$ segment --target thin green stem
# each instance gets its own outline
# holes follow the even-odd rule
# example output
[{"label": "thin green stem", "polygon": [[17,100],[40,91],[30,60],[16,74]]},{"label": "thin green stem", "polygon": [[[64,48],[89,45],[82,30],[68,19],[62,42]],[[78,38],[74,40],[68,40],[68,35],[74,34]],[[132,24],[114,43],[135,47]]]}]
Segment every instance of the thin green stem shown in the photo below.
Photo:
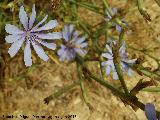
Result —
[{"label": "thin green stem", "polygon": [[54,98],[57,98],[63,94],[67,92],[77,85],[79,84],[79,82],[75,82],[70,85],[64,86],[63,89],[62,89],[59,91],[55,93],[54,94]]},{"label": "thin green stem", "polygon": [[84,87],[84,83],[82,82],[84,82],[82,77],[82,73],[80,68],[80,64],[78,62],[77,65],[77,72],[78,76],[80,83],[79,81],[82,93],[82,95],[85,101],[86,95],[85,88]]},{"label": "thin green stem", "polygon": [[144,1],[142,0],[137,0],[138,8],[138,9],[141,14],[146,20],[151,21],[150,15],[148,14],[144,5]]},{"label": "thin green stem", "polygon": [[103,81],[104,79],[104,75],[105,75],[103,71],[103,67],[101,63],[103,61],[100,60],[99,62],[101,74]]},{"label": "thin green stem", "polygon": [[82,93],[82,97],[87,106],[91,109],[92,109],[92,107],[90,103],[89,104],[87,94],[84,84],[84,80],[82,76],[82,72],[81,67],[80,65],[83,63],[78,63],[77,61],[76,65],[77,63],[77,72],[79,79],[79,83]]},{"label": "thin green stem", "polygon": [[83,3],[77,2],[74,0],[70,0],[68,1],[74,4],[76,4],[87,9],[99,14],[103,15],[104,17],[104,14],[98,10],[97,9],[96,10],[94,6],[93,8],[90,4],[90,6]]},{"label": "thin green stem", "polygon": [[108,3],[108,1],[107,0],[103,0],[104,5],[106,9],[110,16],[114,15],[113,14],[112,11],[109,6]]},{"label": "thin green stem", "polygon": [[114,94],[122,99],[123,99],[129,102],[139,108],[144,111],[144,109],[145,105],[141,102],[137,100],[139,99],[137,97],[130,94],[127,95],[116,88],[111,85],[107,82],[100,79],[96,77],[90,73],[89,76],[94,80],[100,84],[108,89],[110,89]]},{"label": "thin green stem", "polygon": [[[122,46],[124,34],[125,34],[125,31],[122,27],[122,29],[119,36],[119,46],[121,46]],[[120,48],[121,47],[119,47],[119,48]]]},{"label": "thin green stem", "polygon": [[120,64],[116,61],[114,60],[113,59],[115,67],[115,68],[119,79],[124,90],[126,94],[130,94],[129,93],[127,86],[123,77],[123,75]]},{"label": "thin green stem", "polygon": [[2,56],[1,55],[1,51],[0,54],[0,88],[4,93],[5,83],[4,76],[5,62]]},{"label": "thin green stem", "polygon": [[142,91],[149,92],[160,92],[160,87],[152,87],[150,88],[146,88],[142,89]]},{"label": "thin green stem", "polygon": [[77,81],[69,85],[64,86],[63,88],[56,92],[52,94],[44,99],[45,103],[47,104],[52,100],[55,98],[57,98],[61,96],[63,94],[69,91],[76,86],[79,85],[79,81]]},{"label": "thin green stem", "polygon": [[121,35],[120,34],[119,43],[120,44],[113,46],[112,50],[113,48],[113,62],[118,76],[118,80],[119,79],[124,90],[126,94],[130,94],[129,93],[127,86],[123,77],[123,71],[122,73],[120,62],[121,62],[120,58],[121,59],[119,55],[119,50],[121,45],[122,39]]},{"label": "thin green stem", "polygon": [[[155,78],[160,78],[160,75],[151,71],[147,70],[142,66],[141,66],[137,68],[136,68],[139,72],[143,73],[145,76],[155,79]],[[158,80],[159,80],[160,79],[158,79]]]}]

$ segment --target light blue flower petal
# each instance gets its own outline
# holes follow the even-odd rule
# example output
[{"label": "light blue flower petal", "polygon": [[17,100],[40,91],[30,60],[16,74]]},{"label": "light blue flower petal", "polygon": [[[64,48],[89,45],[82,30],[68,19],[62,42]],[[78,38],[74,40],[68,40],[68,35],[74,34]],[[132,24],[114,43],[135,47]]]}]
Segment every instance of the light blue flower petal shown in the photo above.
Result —
[{"label": "light blue flower petal", "polygon": [[64,47],[60,47],[62,48],[58,50],[57,53],[59,55],[59,59],[60,61],[64,61],[66,57],[67,53],[66,49],[65,51],[65,46],[62,46]]},{"label": "light blue flower petal", "polygon": [[105,61],[100,64],[105,67],[105,66],[112,65],[113,64],[113,60],[107,60],[109,61]]},{"label": "light blue flower petal", "polygon": [[71,34],[72,33],[74,29],[74,25],[72,24],[70,24],[69,27],[69,33]]},{"label": "light blue flower petal", "polygon": [[70,49],[66,48],[64,45],[60,47],[62,48],[58,50],[57,53],[59,56],[59,60],[62,61],[66,61],[64,60],[68,61],[71,61],[75,59],[76,54],[74,50],[75,49]]},{"label": "light blue flower petal", "polygon": [[106,68],[106,75],[109,75],[111,71],[111,67],[108,65]]},{"label": "light blue flower petal", "polygon": [[[88,43],[84,42],[85,43],[79,44],[80,48],[83,48],[88,46]],[[77,46],[78,46],[78,45],[77,44]]]},{"label": "light blue flower petal", "polygon": [[116,26],[116,30],[120,33],[122,30],[121,26],[117,25],[114,26]]},{"label": "light blue flower petal", "polygon": [[[63,37],[65,41],[71,40],[72,39],[75,38],[76,33],[75,35],[73,35],[74,25],[71,24],[70,25],[66,25],[64,27],[62,35],[63,34]],[[72,36],[73,35],[73,36]],[[72,38],[71,38],[72,37]]]},{"label": "light blue flower petal", "polygon": [[35,40],[44,46],[50,49],[55,50],[56,48],[56,44],[52,43],[43,42],[42,40]]},{"label": "light blue flower petal", "polygon": [[82,38],[77,38],[76,43],[79,44],[83,42],[83,40],[84,42],[86,38],[84,37],[80,37]]},{"label": "light blue flower petal", "polygon": [[31,29],[32,28],[35,21],[36,17],[35,4],[34,4],[32,8],[32,13],[30,17],[29,24],[29,28]]},{"label": "light blue flower petal", "polygon": [[74,32],[69,35],[69,40],[71,41],[68,41],[74,44],[76,43],[78,39],[79,33],[80,32],[76,31]]},{"label": "light blue flower petal", "polygon": [[29,26],[28,25],[28,18],[23,6],[20,7],[19,18],[25,29],[26,30],[27,30]]},{"label": "light blue flower petal", "polygon": [[126,54],[126,46],[125,42],[123,42],[121,47],[120,47],[119,51],[122,56],[125,54]]},{"label": "light blue flower petal", "polygon": [[24,61],[26,66],[31,66],[32,64],[31,53],[30,42],[28,42],[25,47],[24,52]]},{"label": "light blue flower petal", "polygon": [[61,49],[58,50],[57,53],[60,57],[65,51],[65,50],[61,48]]},{"label": "light blue flower petal", "polygon": [[123,61],[129,64],[134,64],[135,63],[137,59],[134,59],[130,60],[125,60]]},{"label": "light blue flower petal", "polygon": [[21,38],[22,38],[22,35],[9,35],[5,37],[5,39],[7,43],[11,43],[15,42]]},{"label": "light blue flower petal", "polygon": [[61,48],[64,49],[66,49],[66,46],[62,44],[61,43]]},{"label": "light blue flower petal", "polygon": [[119,80],[118,75],[116,71],[113,71],[113,78],[114,80],[118,80],[118,78]]},{"label": "light blue flower petal", "polygon": [[47,14],[36,26],[32,28],[31,32],[35,32],[33,31],[35,30],[42,24],[47,20],[48,16]]},{"label": "light blue flower petal", "polygon": [[34,29],[34,32],[44,31],[45,30],[49,30],[55,28],[58,24],[57,20],[51,20],[43,26],[39,28],[38,27],[35,31]]},{"label": "light blue flower petal", "polygon": [[66,57],[67,59],[65,60],[70,61],[71,61],[75,59],[76,54],[74,50],[72,49],[68,50],[67,53]]},{"label": "light blue flower petal", "polygon": [[47,55],[45,53],[42,47],[34,42],[32,40],[32,44],[35,51],[39,57],[45,61],[47,61],[49,59]]},{"label": "light blue flower petal", "polygon": [[113,72],[114,70],[116,73],[116,70],[113,60],[111,65],[110,65]]},{"label": "light blue flower petal", "polygon": [[154,105],[150,103],[147,103],[145,106],[145,113],[148,120],[157,120],[156,115],[156,113]]},{"label": "light blue flower petal", "polygon": [[62,38],[62,34],[59,32],[54,32],[52,33],[44,34],[42,33],[38,33],[36,34],[39,38],[44,39],[61,39]]},{"label": "light blue flower petal", "polygon": [[76,53],[78,53],[81,57],[82,55],[82,57],[86,55],[87,51],[86,53],[86,50],[81,49],[77,48],[75,48]]},{"label": "light blue flower petal", "polygon": [[63,55],[62,53],[59,59],[61,61],[65,61],[67,53],[68,52],[64,52]]},{"label": "light blue flower petal", "polygon": [[19,34],[23,34],[24,32],[15,26],[10,24],[6,24],[5,29],[7,33],[15,35]]},{"label": "light blue flower petal", "polygon": [[[67,41],[73,39],[74,36],[75,39],[75,35],[76,35],[78,35],[73,33],[73,31],[74,27],[75,26],[71,24],[69,25],[65,25],[63,31],[63,36],[66,42]],[[73,34],[74,34],[73,37],[72,34]],[[71,37],[72,37],[72,38],[71,39]]]},{"label": "light blue flower petal", "polygon": [[112,8],[112,11],[113,15],[116,15],[118,11],[117,8]]},{"label": "light blue flower petal", "polygon": [[102,53],[102,56],[110,60],[113,59],[113,55],[112,55],[109,53]]},{"label": "light blue flower petal", "polygon": [[12,58],[13,57],[14,57],[19,50],[23,43],[25,39],[24,37],[19,40],[13,43],[9,49],[8,52]]},{"label": "light blue flower petal", "polygon": [[123,72],[128,71],[129,67],[126,63],[122,62],[120,63],[121,67],[121,68]]},{"label": "light blue flower petal", "polygon": [[133,75],[133,71],[130,67],[127,72],[128,76],[132,77],[131,76]]},{"label": "light blue flower petal", "polygon": [[65,25],[62,32],[64,40],[67,41],[70,39],[69,36],[70,33],[69,32],[68,33],[69,29],[68,25]]},{"label": "light blue flower petal", "polygon": [[73,39],[78,39],[79,33],[79,31],[75,30],[73,33]]},{"label": "light blue flower petal", "polygon": [[108,51],[108,52],[112,54],[112,48],[107,44],[106,43],[106,47]]},{"label": "light blue flower petal", "polygon": [[129,67],[130,66],[126,63],[122,61],[121,60],[120,66],[121,64],[121,68],[123,72],[128,71]]}]

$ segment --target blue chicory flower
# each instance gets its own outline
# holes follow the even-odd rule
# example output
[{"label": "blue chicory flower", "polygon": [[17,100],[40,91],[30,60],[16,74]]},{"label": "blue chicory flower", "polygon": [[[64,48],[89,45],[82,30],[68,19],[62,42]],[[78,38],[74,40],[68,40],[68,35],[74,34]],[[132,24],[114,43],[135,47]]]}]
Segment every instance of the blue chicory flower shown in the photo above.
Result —
[{"label": "blue chicory flower", "polygon": [[74,25],[70,24],[69,25],[65,25],[62,32],[63,37],[64,41],[62,45],[61,44],[61,49],[58,50],[57,53],[59,56],[59,60],[62,61],[71,61],[75,59],[76,55],[77,54],[81,56],[82,56],[86,55],[87,51],[83,48],[86,48],[88,44],[85,42],[84,42],[86,38],[84,37],[79,37],[79,33],[78,31],[74,29]]},{"label": "blue chicory flower", "polygon": [[[109,75],[111,72],[112,70],[113,74],[113,79],[117,80],[118,78],[118,77],[115,67],[113,60],[113,56],[112,49],[113,44],[116,44],[116,42],[111,42],[113,43],[108,44],[110,45],[106,44],[106,49],[107,47],[108,52],[102,54],[102,56],[108,59],[108,60],[101,63],[103,67],[104,66],[105,67],[106,75]],[[126,71],[129,76],[132,76],[133,71],[132,70],[129,66],[129,64],[134,64],[136,60],[136,59],[129,60],[128,58],[128,54],[126,52],[126,45],[124,41],[123,43],[119,50],[119,54],[121,61],[120,63],[122,71],[124,72]]]},{"label": "blue chicory flower", "polygon": [[[117,8],[112,8],[112,12],[112,16],[110,14],[109,14],[107,10],[105,11],[107,16],[106,20],[109,21],[114,18],[113,17],[111,17],[116,15],[118,12]],[[122,29],[121,26],[115,23],[111,24],[114,26],[112,27],[115,27],[118,32],[121,32]],[[122,22],[125,24],[126,24],[126,22],[124,18],[122,18],[121,21]]]},{"label": "blue chicory flower", "polygon": [[25,11],[23,6],[20,7],[19,16],[20,21],[22,24],[24,28],[24,30],[21,30],[15,26],[10,24],[6,24],[5,28],[6,32],[10,34],[11,35],[6,36],[5,40],[6,40],[7,43],[12,43],[11,47],[9,49],[8,53],[9,53],[11,57],[15,56],[24,42],[25,42],[24,55],[24,61],[26,66],[31,66],[32,64],[31,54],[31,50],[30,46],[32,45],[35,51],[39,57],[45,61],[46,61],[49,59],[47,55],[45,53],[41,46],[42,45],[50,49],[55,50],[56,46],[56,44],[52,43],[48,43],[43,40],[44,39],[50,39],[48,40],[58,39],[62,38],[62,34],[60,32],[44,33],[43,33],[44,31],[52,29],[58,25],[57,20],[50,20],[49,22],[42,26],[42,25],[46,20],[48,16],[46,15],[43,20],[33,27],[36,17],[35,5],[33,5],[32,12],[29,19]]},{"label": "blue chicory flower", "polygon": [[[148,102],[145,106],[145,114],[148,120],[157,120],[155,106],[153,104],[149,103]],[[159,120],[160,120],[160,114],[158,119]]]},{"label": "blue chicory flower", "polygon": [[[107,16],[106,20],[107,18],[107,21],[109,21],[113,18],[112,17],[108,11],[109,10],[105,10]],[[112,13],[113,16],[117,14],[118,11],[117,8],[113,8],[111,9]]]}]

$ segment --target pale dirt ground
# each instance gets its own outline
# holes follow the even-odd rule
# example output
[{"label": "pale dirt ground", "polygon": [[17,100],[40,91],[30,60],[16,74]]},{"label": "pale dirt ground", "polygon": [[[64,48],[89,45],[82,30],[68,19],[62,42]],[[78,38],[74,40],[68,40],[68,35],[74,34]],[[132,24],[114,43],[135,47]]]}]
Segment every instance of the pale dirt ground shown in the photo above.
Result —
[{"label": "pale dirt ground", "polygon": [[[18,62],[23,60],[20,54],[19,57],[13,58],[11,63],[7,66],[5,71],[7,75],[5,79],[7,87],[6,88],[7,96],[0,92],[0,115],[6,114],[15,115],[47,115],[63,115],[74,114],[78,116],[73,120],[146,120],[144,113],[140,110],[134,112],[131,107],[124,105],[121,100],[116,97],[108,90],[101,86],[96,83],[87,84],[87,90],[89,99],[89,103],[94,107],[91,111],[81,98],[81,92],[79,87],[74,88],[74,89],[56,100],[51,101],[48,105],[44,104],[43,99],[52,93],[58,90],[65,85],[69,84],[73,81],[77,80],[76,74],[76,67],[74,63],[70,64],[57,64],[50,60],[50,61],[46,63],[42,61],[31,73],[25,74],[20,80],[16,80],[20,73],[24,71],[24,67],[23,63]],[[131,29],[130,33],[126,36],[126,42],[138,48],[149,48],[153,50],[150,54],[160,58],[160,51],[159,47],[160,43],[160,34],[159,30],[160,26],[160,8],[151,0],[146,0],[145,2],[152,19],[152,23],[147,24],[137,10],[136,8],[130,9],[130,13],[126,14],[126,18],[130,25]],[[139,92],[138,96],[142,102],[151,102],[155,104],[156,108],[160,110],[160,93],[155,93]],[[86,12],[83,15],[83,9],[81,9],[79,14],[81,15],[84,20],[90,21],[91,25],[102,19],[98,15],[91,12]],[[144,76],[140,76],[135,73],[134,77],[129,78],[125,75],[125,79],[129,88],[133,87],[140,79],[150,79]],[[125,0],[110,0],[111,6],[122,8],[124,7]],[[144,66],[149,66],[155,69],[157,65],[153,60],[145,56]],[[33,85],[28,89],[25,82],[24,78],[33,80]],[[90,63],[91,68],[95,74],[100,73],[95,69],[98,63]],[[137,52],[129,49],[131,56],[135,55],[138,56],[142,56],[144,55]],[[113,81],[109,80],[115,85],[119,84],[118,81]],[[28,119],[32,120],[33,118]]]}]

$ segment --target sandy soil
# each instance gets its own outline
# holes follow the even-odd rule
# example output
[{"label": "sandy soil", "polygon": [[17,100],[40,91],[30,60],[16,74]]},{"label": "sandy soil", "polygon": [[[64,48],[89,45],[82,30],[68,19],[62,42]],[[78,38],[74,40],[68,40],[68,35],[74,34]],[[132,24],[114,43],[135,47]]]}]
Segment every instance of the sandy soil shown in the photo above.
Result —
[{"label": "sandy soil", "polygon": [[[44,115],[48,116],[50,115],[54,116],[57,115],[61,116],[72,115],[76,115],[76,118],[69,120],[147,120],[142,110],[135,111],[130,107],[124,105],[120,99],[116,97],[108,90],[98,84],[93,82],[89,84],[86,82],[86,87],[88,95],[89,102],[94,109],[91,109],[86,105],[82,98],[81,91],[79,85],[69,92],[63,95],[58,99],[52,100],[48,105],[44,104],[43,99],[53,93],[57,91],[65,85],[70,84],[74,81],[77,80],[77,76],[75,63],[67,64],[59,63],[61,64],[56,64],[51,60],[47,63],[38,60],[38,65],[36,65],[30,69],[30,72],[26,72],[27,68],[24,67],[23,62],[23,58],[19,52],[17,57],[13,58],[11,62],[9,56],[7,59],[8,64],[5,70],[5,81],[6,85],[5,92],[0,92],[0,115],[1,119],[8,120],[3,118],[2,115],[10,115],[19,116],[19,118],[13,118],[13,120],[18,120],[22,119],[19,115],[26,115],[31,116],[27,119],[31,120],[35,119],[33,115]],[[160,8],[151,0],[145,0],[147,10],[151,16],[152,20],[152,23],[147,23],[140,14],[137,10],[136,6],[130,9],[129,8],[130,12],[125,15],[125,17],[129,24],[131,29],[125,37],[127,43],[138,48],[147,48],[151,50],[150,54],[159,58],[160,48],[159,50],[160,40],[159,30],[160,26]],[[148,93],[143,91],[138,94],[139,99],[144,102],[151,102],[155,104],[157,109],[160,109],[160,98],[159,100],[160,94],[158,93]],[[144,57],[143,65],[156,69],[157,65],[155,61],[141,53],[128,49],[131,54],[130,56]],[[83,14],[84,9],[80,9],[79,13],[84,20],[90,21],[90,24],[98,23],[102,18],[96,14],[92,12],[87,12]],[[129,88],[131,88],[141,79],[150,79],[144,76],[140,76],[135,73],[134,77],[130,78],[125,75],[125,79]],[[124,9],[125,4],[125,0],[110,0],[111,7],[116,7]],[[95,69],[98,63],[90,63],[89,65],[95,74],[99,74],[99,71]],[[115,85],[119,85],[119,81],[114,81],[109,79],[106,79],[110,81]],[[33,81],[27,85],[25,81]],[[98,0],[94,0],[99,2],[96,4],[101,4]],[[45,120],[40,118],[37,120]]]}]

